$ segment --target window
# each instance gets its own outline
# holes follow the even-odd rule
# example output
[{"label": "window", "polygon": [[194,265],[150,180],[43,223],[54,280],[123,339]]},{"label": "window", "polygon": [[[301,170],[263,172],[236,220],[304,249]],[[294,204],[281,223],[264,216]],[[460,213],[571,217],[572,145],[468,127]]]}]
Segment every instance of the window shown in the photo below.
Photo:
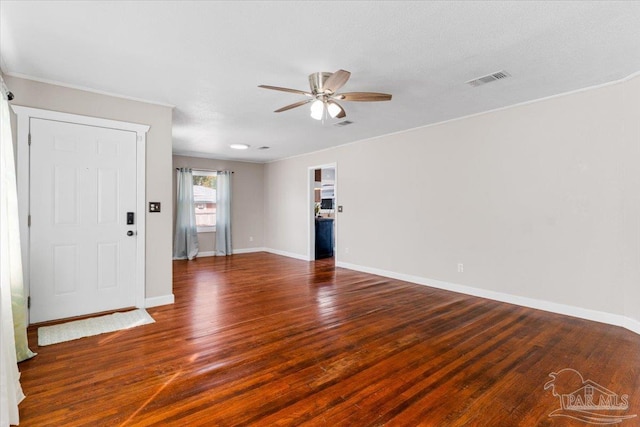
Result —
[{"label": "window", "polygon": [[216,189],[217,176],[216,172],[192,170],[193,180],[194,206],[197,230],[199,232],[214,232],[216,229]]}]

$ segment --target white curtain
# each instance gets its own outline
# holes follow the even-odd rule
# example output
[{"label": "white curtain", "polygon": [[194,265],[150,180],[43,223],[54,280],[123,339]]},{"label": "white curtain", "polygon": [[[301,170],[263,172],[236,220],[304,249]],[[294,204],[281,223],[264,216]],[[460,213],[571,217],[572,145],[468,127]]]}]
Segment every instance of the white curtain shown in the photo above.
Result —
[{"label": "white curtain", "polygon": [[194,206],[193,181],[192,169],[188,168],[180,168],[177,172],[177,195],[176,218],[173,259],[187,259],[191,260],[197,256],[198,252],[198,240]]},{"label": "white curtain", "polygon": [[216,206],[216,256],[232,255],[231,234],[231,171],[218,171],[217,176],[216,191],[217,195]]},{"label": "white curtain", "polygon": [[[17,365],[17,354],[16,337],[23,338],[26,346],[26,327],[24,323],[24,308],[19,305],[24,302],[24,296],[18,222],[17,196],[13,144],[11,134],[9,111],[8,103],[3,89],[0,101],[0,243],[0,426],[6,426],[10,424],[19,424],[19,414],[18,405],[24,397],[19,380],[20,375]],[[23,330],[14,330],[14,309]]]}]

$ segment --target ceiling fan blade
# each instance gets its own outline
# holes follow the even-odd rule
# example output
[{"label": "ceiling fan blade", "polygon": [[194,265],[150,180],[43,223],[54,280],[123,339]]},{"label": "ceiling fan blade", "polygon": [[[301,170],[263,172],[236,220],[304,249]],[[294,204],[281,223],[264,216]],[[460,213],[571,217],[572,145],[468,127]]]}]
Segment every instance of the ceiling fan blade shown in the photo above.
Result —
[{"label": "ceiling fan blade", "polygon": [[299,90],[287,88],[278,87],[266,85],[260,85],[257,87],[268,89],[287,92],[305,95],[310,97],[314,96],[310,93]]},{"label": "ceiling fan blade", "polygon": [[335,95],[334,98],[346,101],[359,101],[363,102],[380,101],[388,101],[392,99],[392,95],[390,94],[369,92],[352,92],[350,93],[344,93]]},{"label": "ceiling fan blade", "polygon": [[313,99],[308,99],[310,100],[305,100],[297,102],[293,104],[288,105],[279,109],[274,111],[276,113],[285,111],[301,106],[313,101]]},{"label": "ceiling fan blade", "polygon": [[329,107],[334,105],[339,109],[338,113],[334,116],[331,117],[336,118],[342,118],[346,117],[346,113],[344,109],[336,102],[333,100],[329,100],[328,102],[327,100],[327,104],[330,114],[331,112],[331,108]]},{"label": "ceiling fan blade", "polygon": [[323,84],[322,89],[334,93],[338,90],[345,85],[349,78],[351,73],[347,71],[343,70],[338,70],[330,76],[327,79]]}]

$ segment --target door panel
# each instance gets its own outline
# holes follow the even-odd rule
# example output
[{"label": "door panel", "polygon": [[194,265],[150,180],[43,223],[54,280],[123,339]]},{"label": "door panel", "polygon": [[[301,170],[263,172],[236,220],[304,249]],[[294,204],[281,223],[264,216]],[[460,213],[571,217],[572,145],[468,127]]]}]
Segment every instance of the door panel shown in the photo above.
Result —
[{"label": "door panel", "polygon": [[[30,176],[30,203],[31,225],[29,230],[31,317],[32,323],[135,306],[136,250],[135,225],[126,225],[126,214],[136,210],[136,136],[134,132],[39,119],[31,119]],[[135,231],[133,236],[126,236],[129,230]]]}]

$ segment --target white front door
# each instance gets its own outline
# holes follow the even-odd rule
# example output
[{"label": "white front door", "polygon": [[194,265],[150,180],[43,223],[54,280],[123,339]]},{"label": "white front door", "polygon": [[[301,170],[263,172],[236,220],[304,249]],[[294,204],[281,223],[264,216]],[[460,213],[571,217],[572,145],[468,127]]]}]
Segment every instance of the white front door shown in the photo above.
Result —
[{"label": "white front door", "polygon": [[[30,173],[29,210],[31,217],[29,232],[29,259],[31,310],[30,323],[70,317],[135,306],[136,302],[136,226],[138,219],[136,209],[136,132],[41,119],[30,118]],[[132,214],[134,224],[127,223]]]}]

